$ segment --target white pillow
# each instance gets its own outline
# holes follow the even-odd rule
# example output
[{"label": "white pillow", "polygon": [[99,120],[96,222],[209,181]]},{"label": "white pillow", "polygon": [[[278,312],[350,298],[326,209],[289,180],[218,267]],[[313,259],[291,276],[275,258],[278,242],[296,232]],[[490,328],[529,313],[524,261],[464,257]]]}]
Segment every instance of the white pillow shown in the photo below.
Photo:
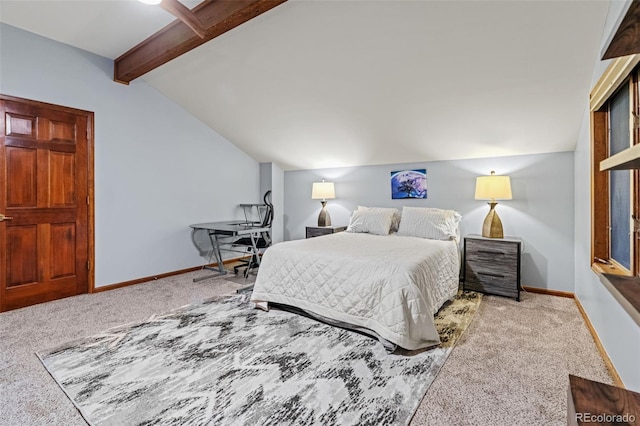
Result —
[{"label": "white pillow", "polygon": [[351,216],[349,225],[346,232],[359,233],[368,233],[380,235],[389,235],[393,217],[393,212],[362,210],[355,210]]},{"label": "white pillow", "polygon": [[397,232],[400,224],[402,212],[399,209],[395,208],[371,207],[359,206],[358,205],[357,210],[365,210],[377,212],[381,212],[382,211],[387,212],[391,212],[393,213],[391,229],[389,230],[392,232]]},{"label": "white pillow", "polygon": [[403,207],[402,214],[398,235],[409,236],[440,240],[449,240],[456,239],[458,234],[458,228],[462,217],[459,213],[452,210],[445,210],[433,208],[407,207]]}]

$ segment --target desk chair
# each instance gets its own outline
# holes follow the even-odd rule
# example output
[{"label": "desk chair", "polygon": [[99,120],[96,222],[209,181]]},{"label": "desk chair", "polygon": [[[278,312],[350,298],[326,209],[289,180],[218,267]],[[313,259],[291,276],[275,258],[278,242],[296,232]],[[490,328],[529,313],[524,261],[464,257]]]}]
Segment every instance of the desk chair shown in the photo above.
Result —
[{"label": "desk chair", "polygon": [[[256,247],[262,251],[267,248],[272,244],[271,229],[274,215],[273,206],[271,198],[272,191],[268,190],[264,195],[263,198],[265,209],[264,215],[262,219],[261,227],[265,227],[269,228],[269,231],[261,232],[259,237],[256,241]],[[240,259],[241,265],[234,266],[234,272],[237,274],[241,268],[245,267],[244,274],[245,278],[247,278],[250,270],[259,266],[259,260],[257,257],[262,255],[259,253],[254,253],[247,259]],[[253,251],[252,241],[250,237],[244,237],[237,240],[232,243],[233,246],[245,246],[247,251]]]}]

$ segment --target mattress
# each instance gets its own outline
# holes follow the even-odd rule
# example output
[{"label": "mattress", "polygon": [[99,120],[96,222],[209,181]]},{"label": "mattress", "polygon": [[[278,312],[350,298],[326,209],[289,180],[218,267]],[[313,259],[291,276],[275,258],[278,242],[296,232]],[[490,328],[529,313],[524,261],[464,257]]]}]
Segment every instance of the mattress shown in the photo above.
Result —
[{"label": "mattress", "polygon": [[444,241],[405,236],[342,232],[321,237],[278,243],[267,249],[263,256],[251,298],[259,307],[268,308],[269,303],[288,305],[327,318],[367,329],[398,346],[411,350],[437,345],[440,341],[434,323],[434,315],[443,303],[454,296],[458,289],[460,263],[458,244],[456,240]]}]

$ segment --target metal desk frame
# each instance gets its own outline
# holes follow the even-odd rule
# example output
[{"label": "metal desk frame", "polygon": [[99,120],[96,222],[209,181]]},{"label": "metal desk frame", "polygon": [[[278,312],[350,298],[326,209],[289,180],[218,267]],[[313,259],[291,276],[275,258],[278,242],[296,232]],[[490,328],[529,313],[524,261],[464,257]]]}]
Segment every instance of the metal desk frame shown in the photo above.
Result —
[{"label": "metal desk frame", "polygon": [[[202,268],[217,271],[218,273],[201,277],[194,278],[193,281],[195,282],[214,277],[227,274],[223,263],[221,250],[241,253],[245,254],[250,253],[254,256],[258,265],[260,264],[259,248],[257,246],[257,241],[262,233],[271,231],[271,227],[265,227],[258,223],[237,220],[226,222],[211,222],[188,225],[195,230],[203,230],[207,231],[211,244],[211,253],[209,256],[209,264],[213,255],[216,259],[217,267],[211,267],[205,264]],[[233,248],[233,242],[224,241],[231,238],[235,240],[243,236],[248,236],[252,244],[249,251],[241,250]]]}]

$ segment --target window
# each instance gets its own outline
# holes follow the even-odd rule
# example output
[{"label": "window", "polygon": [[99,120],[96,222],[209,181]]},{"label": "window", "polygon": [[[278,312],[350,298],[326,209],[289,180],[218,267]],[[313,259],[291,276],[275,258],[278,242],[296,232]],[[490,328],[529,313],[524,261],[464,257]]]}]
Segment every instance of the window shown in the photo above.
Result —
[{"label": "window", "polygon": [[[618,170],[600,171],[600,162],[605,159],[628,149],[634,145],[640,143],[638,132],[640,112],[638,85],[639,74],[638,61],[630,63],[627,58],[613,63],[593,90],[591,96],[592,184],[592,259],[594,269],[603,272],[627,275],[640,275],[640,248],[636,231],[640,222],[634,219],[640,217],[640,187],[639,172],[635,170]],[[616,66],[620,68],[615,72],[611,72]]]},{"label": "window", "polygon": [[[609,174],[609,243],[610,259],[631,272],[631,245],[629,237],[630,233],[631,203],[631,172],[627,170],[611,170]],[[630,147],[631,140],[630,123],[631,110],[630,97],[630,82],[626,82],[608,101],[608,156],[614,155]]]}]

